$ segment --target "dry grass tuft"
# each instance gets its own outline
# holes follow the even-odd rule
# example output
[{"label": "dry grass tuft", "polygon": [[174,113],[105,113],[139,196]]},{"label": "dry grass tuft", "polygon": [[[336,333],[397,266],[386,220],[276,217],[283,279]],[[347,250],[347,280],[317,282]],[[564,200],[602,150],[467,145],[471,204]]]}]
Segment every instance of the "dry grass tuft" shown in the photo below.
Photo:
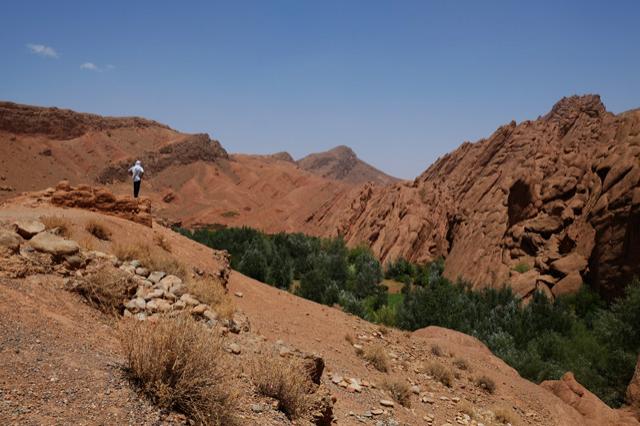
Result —
[{"label": "dry grass tuft", "polygon": [[71,222],[67,218],[60,216],[43,216],[39,219],[45,226],[46,230],[52,231],[56,231],[55,233],[63,237],[68,238],[70,235],[71,226]]},{"label": "dry grass tuft", "polygon": [[431,376],[447,387],[451,387],[453,380],[453,376],[450,370],[445,366],[439,362],[432,362],[427,365],[426,370],[427,374]]},{"label": "dry grass tuft", "polygon": [[161,317],[156,324],[145,321],[127,320],[121,322],[119,335],[128,363],[128,372],[132,380],[140,386],[143,392],[162,409],[177,410],[184,413],[198,424],[209,425],[232,425],[238,423],[233,413],[237,410],[238,398],[231,383],[220,339],[203,326],[187,316],[181,316],[174,318]]},{"label": "dry grass tuft", "polygon": [[469,401],[465,400],[461,400],[457,405],[457,408],[461,413],[466,414],[473,420],[479,420],[479,418],[475,408],[474,407]]},{"label": "dry grass tuft", "polygon": [[378,371],[383,372],[387,372],[389,369],[389,358],[384,347],[379,344],[374,344],[369,346],[364,349],[363,358],[372,364]]},{"label": "dry grass tuft", "polygon": [[462,358],[456,358],[453,362],[454,366],[461,370],[469,370],[469,366],[466,360]]},{"label": "dry grass tuft", "polygon": [[178,276],[183,278],[187,276],[187,269],[185,265],[163,252],[154,252],[150,246],[146,244],[130,244],[126,245],[120,244],[116,244],[113,248],[113,254],[121,260],[139,260],[143,266],[150,270],[161,271]]},{"label": "dry grass tuft", "polygon": [[95,220],[91,220],[85,224],[85,230],[98,239],[104,241],[110,241],[112,233],[103,225]]},{"label": "dry grass tuft", "polygon": [[493,410],[495,416],[495,420],[501,424],[505,424],[505,425],[509,424],[515,426],[519,424],[518,419],[514,412],[510,409],[505,407],[499,407]]},{"label": "dry grass tuft", "polygon": [[110,314],[119,314],[123,308],[123,304],[126,298],[131,296],[135,291],[137,285],[128,274],[118,270],[109,268],[111,269],[101,269],[96,273],[76,281],[71,289],[84,297],[91,305],[105,313]]},{"label": "dry grass tuft", "polygon": [[187,285],[189,292],[200,301],[209,305],[212,307],[221,319],[231,319],[235,311],[235,306],[232,299],[223,286],[213,278],[191,279]]},{"label": "dry grass tuft", "polygon": [[394,400],[403,406],[409,408],[411,407],[411,396],[412,392],[409,386],[406,382],[397,380],[385,380],[382,386],[391,396]]},{"label": "dry grass tuft", "polygon": [[484,390],[489,393],[492,394],[495,392],[496,386],[495,382],[490,378],[486,376],[481,376],[476,379],[476,385]]},{"label": "dry grass tuft", "polygon": [[383,325],[382,325],[378,327],[378,333],[379,333],[384,336],[388,335],[390,332],[390,330],[386,327]]},{"label": "dry grass tuft", "polygon": [[253,362],[251,375],[258,392],[262,395],[276,399],[279,405],[278,409],[287,415],[290,419],[294,419],[302,417],[308,412],[312,404],[311,394],[313,390],[313,386],[306,373],[301,366],[290,360],[264,357]]},{"label": "dry grass tuft", "polygon": [[436,344],[433,344],[431,347],[431,353],[436,356],[440,357],[444,355],[444,352],[440,346]]},{"label": "dry grass tuft", "polygon": [[172,251],[172,247],[171,244],[167,238],[163,235],[161,234],[154,234],[154,243],[165,251],[169,253],[173,252]]}]

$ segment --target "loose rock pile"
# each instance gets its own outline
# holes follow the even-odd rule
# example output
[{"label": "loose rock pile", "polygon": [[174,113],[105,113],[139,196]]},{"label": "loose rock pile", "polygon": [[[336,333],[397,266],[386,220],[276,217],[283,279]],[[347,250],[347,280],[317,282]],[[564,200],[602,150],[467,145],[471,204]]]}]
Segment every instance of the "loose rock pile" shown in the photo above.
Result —
[{"label": "loose rock pile", "polygon": [[187,286],[182,279],[174,275],[168,275],[163,271],[150,271],[141,265],[140,261],[134,260],[122,263],[117,259],[115,263],[122,270],[132,275],[138,284],[135,296],[124,303],[124,317],[134,317],[139,320],[146,320],[155,321],[161,314],[174,315],[187,312],[199,319],[206,321],[208,325],[213,326],[221,324],[224,330],[234,333],[246,332],[250,330],[250,325],[247,317],[240,313],[235,313],[232,319],[221,319],[215,309],[207,304],[200,301],[188,292]]}]

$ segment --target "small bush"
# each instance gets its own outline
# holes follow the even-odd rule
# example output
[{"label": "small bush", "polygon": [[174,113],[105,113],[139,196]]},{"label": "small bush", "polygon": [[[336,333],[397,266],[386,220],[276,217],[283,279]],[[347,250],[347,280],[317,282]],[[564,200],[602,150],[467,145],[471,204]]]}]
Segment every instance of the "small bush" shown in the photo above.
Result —
[{"label": "small bush", "polygon": [[525,273],[529,271],[530,270],[530,266],[527,263],[521,262],[514,266],[513,270],[519,273]]},{"label": "small bush", "polygon": [[460,358],[456,358],[453,362],[454,366],[461,370],[468,370],[469,368],[469,366],[465,359]]},{"label": "small bush", "polygon": [[84,297],[91,305],[105,313],[117,315],[122,310],[125,299],[134,293],[137,286],[128,274],[115,269],[101,269],[96,274],[85,277],[75,282],[71,289]]},{"label": "small bush", "polygon": [[227,218],[231,218],[235,217],[239,215],[239,213],[235,211],[226,211],[222,213],[221,216]]},{"label": "small bush", "polygon": [[163,235],[161,234],[154,234],[154,243],[165,251],[169,253],[173,252],[172,251],[172,247],[171,244],[167,238]]},{"label": "small bush", "polygon": [[494,410],[495,420],[503,424],[509,424],[515,426],[519,424],[516,416],[511,409],[503,407],[499,407]]},{"label": "small bush", "polygon": [[99,240],[108,241],[111,239],[111,233],[105,226],[94,220],[90,220],[85,226],[86,231],[88,232]]},{"label": "small bush", "polygon": [[457,408],[461,413],[466,414],[473,420],[478,420],[478,416],[476,411],[472,404],[466,400],[462,400],[457,404]]},{"label": "small bush", "polygon": [[190,417],[198,424],[211,425],[230,425],[237,424],[234,413],[237,408],[237,395],[233,392],[224,359],[224,355],[219,338],[188,316],[181,316],[176,318],[161,318],[156,324],[144,321],[126,320],[121,323],[119,335],[128,364],[128,373],[148,397],[163,409],[178,410]]},{"label": "small bush", "polygon": [[444,353],[442,349],[439,345],[435,344],[431,346],[431,353],[436,356],[440,357],[444,355]]},{"label": "small bush", "polygon": [[435,379],[447,387],[451,387],[453,380],[453,376],[451,372],[447,367],[442,364],[438,362],[432,362],[426,367],[426,372]]},{"label": "small bush", "polygon": [[63,237],[67,238],[70,236],[71,224],[68,219],[60,216],[44,216],[39,219],[45,226],[46,230],[53,231],[55,230],[57,234]]},{"label": "small bush", "polygon": [[222,285],[211,277],[207,279],[195,279],[188,282],[187,285],[189,292],[198,300],[211,306],[221,319],[231,319],[235,311],[235,307],[231,298]]},{"label": "small bush", "polygon": [[312,391],[312,384],[307,375],[304,371],[301,366],[289,360],[264,357],[258,360],[253,364],[251,373],[253,381],[259,394],[276,399],[279,405],[278,409],[287,415],[288,418],[293,419],[301,417],[308,412],[311,406],[312,402],[310,395]]},{"label": "small bush", "polygon": [[363,358],[373,365],[378,371],[383,372],[387,372],[389,369],[389,359],[385,349],[382,345],[378,344],[374,344],[365,348],[363,354],[362,353]]},{"label": "small bush", "polygon": [[493,394],[496,388],[495,382],[490,378],[486,376],[480,376],[480,377],[476,379],[476,385],[487,392],[491,394]]},{"label": "small bush", "polygon": [[389,393],[394,400],[403,406],[409,408],[411,407],[411,391],[409,386],[406,382],[397,380],[384,380],[382,388],[389,392]]},{"label": "small bush", "polygon": [[129,245],[116,244],[113,249],[114,255],[122,260],[139,260],[143,266],[151,270],[163,271],[167,273],[183,277],[187,276],[187,269],[183,264],[172,257],[164,253],[154,253],[149,245],[143,244],[127,244]]}]

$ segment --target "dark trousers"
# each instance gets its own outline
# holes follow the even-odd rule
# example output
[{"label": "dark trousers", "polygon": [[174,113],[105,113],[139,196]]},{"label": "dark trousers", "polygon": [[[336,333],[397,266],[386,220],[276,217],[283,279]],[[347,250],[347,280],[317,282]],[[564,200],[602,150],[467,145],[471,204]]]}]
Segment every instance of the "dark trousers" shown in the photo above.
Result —
[{"label": "dark trousers", "polygon": [[134,198],[138,198],[139,193],[141,184],[141,181],[134,181],[133,184],[133,188]]}]

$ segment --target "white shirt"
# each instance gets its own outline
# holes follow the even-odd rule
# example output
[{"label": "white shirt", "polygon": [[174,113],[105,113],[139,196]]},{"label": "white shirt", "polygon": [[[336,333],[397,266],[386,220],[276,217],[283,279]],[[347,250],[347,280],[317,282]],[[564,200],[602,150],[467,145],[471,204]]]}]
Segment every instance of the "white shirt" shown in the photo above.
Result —
[{"label": "white shirt", "polygon": [[141,165],[136,164],[128,170],[130,171],[128,172],[132,173],[134,182],[138,182],[141,181],[141,177],[144,172],[144,170]]}]

